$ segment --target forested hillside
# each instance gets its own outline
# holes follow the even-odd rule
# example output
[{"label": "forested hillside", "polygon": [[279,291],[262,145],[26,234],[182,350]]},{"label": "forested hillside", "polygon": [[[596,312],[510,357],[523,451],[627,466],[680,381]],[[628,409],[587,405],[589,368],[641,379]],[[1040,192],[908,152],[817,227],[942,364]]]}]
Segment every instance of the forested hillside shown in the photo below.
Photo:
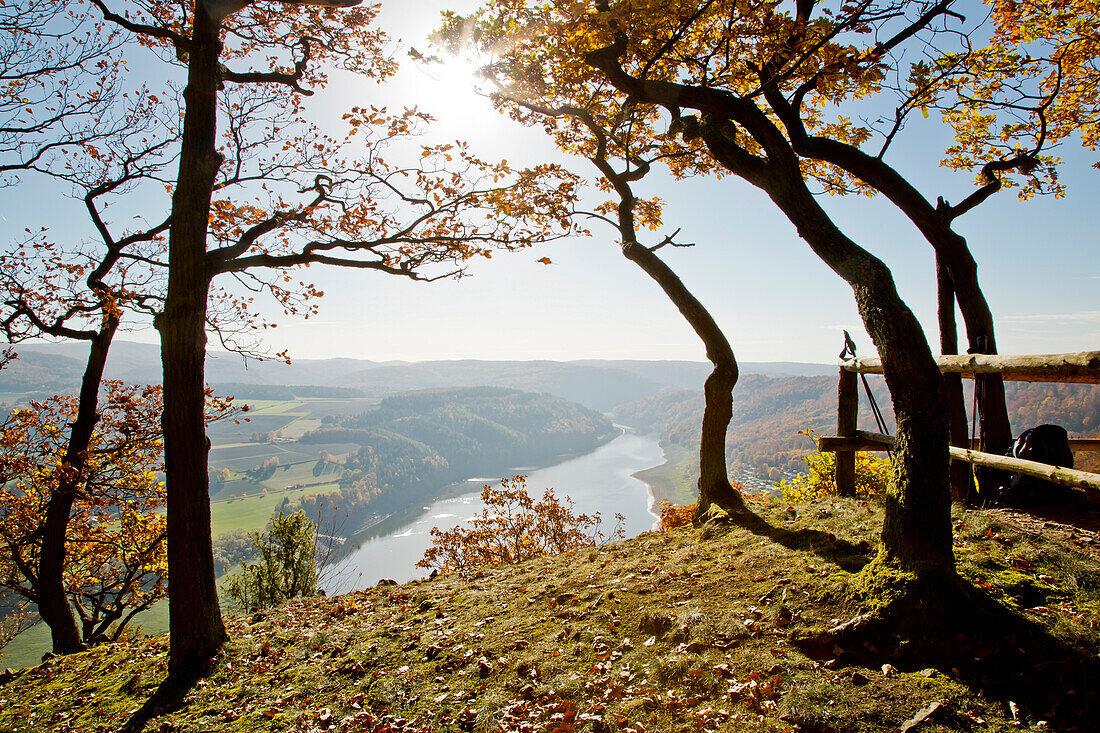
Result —
[{"label": "forested hillside", "polygon": [[416,497],[472,475],[493,475],[548,461],[563,455],[588,451],[617,433],[608,419],[601,414],[554,396],[488,387],[421,392],[385,398],[374,409],[358,414],[326,417],[323,427],[303,434],[298,443],[305,445],[355,444],[360,448],[345,457],[328,459],[340,469],[339,490],[335,495],[316,495],[300,499],[299,504],[313,512],[321,502],[334,503],[357,519],[402,508]]},{"label": "forested hillside", "polygon": [[[814,447],[804,431],[830,435],[836,430],[836,377],[773,377],[743,375],[736,386],[733,418],[727,438],[727,457],[732,474],[750,473],[763,478],[777,477],[777,472],[798,472],[805,466],[800,459]],[[1005,384],[1009,411],[1015,435],[1034,425],[1048,423],[1063,425],[1073,437],[1090,437],[1100,434],[1100,385],[1009,382]],[[657,432],[663,442],[695,449],[698,444],[703,408],[702,392],[677,390],[619,407],[613,413],[614,419],[642,430]],[[872,393],[885,416],[888,428],[894,430],[893,415],[885,385],[880,377],[869,377]],[[860,386],[859,429],[877,430],[864,389]],[[1075,457],[1079,466],[1092,465],[1097,455],[1080,453]],[[972,410],[973,386],[969,380],[963,383],[968,411]]]}]

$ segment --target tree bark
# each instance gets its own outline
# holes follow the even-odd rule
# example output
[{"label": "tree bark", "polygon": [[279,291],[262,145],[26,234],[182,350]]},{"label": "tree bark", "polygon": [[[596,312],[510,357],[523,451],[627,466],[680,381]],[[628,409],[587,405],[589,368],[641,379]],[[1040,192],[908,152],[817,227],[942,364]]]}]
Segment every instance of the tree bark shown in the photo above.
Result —
[{"label": "tree bark", "polygon": [[886,505],[881,558],[883,564],[899,566],[903,571],[928,580],[954,574],[948,483],[948,433],[943,382],[919,323],[898,295],[890,272],[882,262],[857,246],[838,231],[799,180],[786,186],[776,186],[768,193],[799,228],[799,233],[819,256],[852,286],[861,318],[880,355],[897,422],[893,475]]},{"label": "tree bark", "polygon": [[704,344],[707,356],[714,368],[704,384],[705,401],[700,443],[700,474],[695,515],[697,523],[724,513],[736,522],[752,515],[739,492],[733,488],[729,480],[725,456],[726,434],[732,417],[733,403],[732,391],[739,376],[738,368],[732,348],[720,328],[706,309],[683,284],[681,280],[654,251],[634,241],[623,243],[623,255],[634,262],[659,285],[688,322]]},{"label": "tree bark", "polygon": [[[955,293],[949,272],[937,256],[936,271],[937,275],[938,315],[940,338],[940,350],[942,355],[958,355],[955,313]],[[943,377],[948,405],[951,446],[969,448],[965,403],[960,374],[944,373]],[[958,502],[967,503],[971,502],[972,486],[970,465],[959,461],[953,461],[950,466],[950,479],[953,499]]]},{"label": "tree bark", "polygon": [[216,116],[219,79],[218,61],[221,49],[218,26],[200,1],[195,7],[185,99],[184,127],[177,185],[172,204],[172,222],[169,235],[169,279],[164,311],[156,318],[161,341],[164,388],[163,422],[167,492],[167,528],[170,648],[167,685],[186,686],[198,678],[227,638],[219,607],[212,553],[207,458],[209,446],[204,427],[204,395],[205,319],[211,275],[206,256],[209,211],[216,174],[223,160],[216,150]]},{"label": "tree bark", "polygon": [[58,483],[51,495],[46,507],[38,571],[36,600],[41,618],[51,630],[53,653],[68,654],[83,650],[86,646],[67,594],[64,578],[68,524],[72,508],[79,494],[83,480],[89,446],[98,418],[98,397],[109,349],[119,323],[118,314],[108,314],[90,344],[89,356],[82,379],[76,418],[71,427],[65,455],[58,473]]}]

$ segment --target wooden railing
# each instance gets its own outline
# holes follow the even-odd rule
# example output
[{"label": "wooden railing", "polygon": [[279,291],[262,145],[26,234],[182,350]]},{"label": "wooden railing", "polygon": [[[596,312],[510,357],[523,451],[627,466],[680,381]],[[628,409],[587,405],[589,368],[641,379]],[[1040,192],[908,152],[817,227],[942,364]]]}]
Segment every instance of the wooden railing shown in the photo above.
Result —
[{"label": "wooden railing", "polygon": [[[1006,381],[1100,383],[1100,350],[1082,353],[1027,356],[981,355],[943,356],[935,357],[941,372],[957,373],[966,378],[985,373],[999,373]],[[841,361],[838,391],[837,436],[822,437],[819,442],[820,450],[836,452],[835,478],[838,495],[852,495],[855,489],[855,451],[883,451],[893,449],[893,437],[857,430],[859,398],[857,374],[883,374],[881,360],[877,358],[854,358]],[[1100,475],[1087,472],[973,450],[973,443],[969,448],[951,446],[951,459],[1027,475],[1091,491],[1100,491]],[[1100,439],[1070,439],[1070,448],[1079,451],[1100,451]]]}]

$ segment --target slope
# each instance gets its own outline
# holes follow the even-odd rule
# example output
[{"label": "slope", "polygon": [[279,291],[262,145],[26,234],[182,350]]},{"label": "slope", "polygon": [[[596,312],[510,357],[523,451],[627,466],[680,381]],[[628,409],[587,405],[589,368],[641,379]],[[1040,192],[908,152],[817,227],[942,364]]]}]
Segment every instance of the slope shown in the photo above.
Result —
[{"label": "slope", "polygon": [[[882,516],[877,506],[821,499],[796,511],[762,508],[774,526],[767,538],[736,530],[726,535],[688,530],[645,534],[626,542],[476,573],[294,602],[230,620],[232,640],[179,710],[153,716],[146,731],[495,731],[518,732],[857,731],[861,733],[1019,730],[1023,727],[1086,730],[1097,711],[1095,644],[1100,611],[1099,566],[1095,560],[979,512],[956,513],[956,540],[962,572],[1000,601],[1015,626],[1011,637],[970,634],[951,639],[947,653],[936,640],[886,649],[818,645],[821,633],[857,613],[853,575],[867,559]],[[0,730],[114,731],[151,693],[164,671],[166,640],[162,637],[109,646],[0,677]]]}]

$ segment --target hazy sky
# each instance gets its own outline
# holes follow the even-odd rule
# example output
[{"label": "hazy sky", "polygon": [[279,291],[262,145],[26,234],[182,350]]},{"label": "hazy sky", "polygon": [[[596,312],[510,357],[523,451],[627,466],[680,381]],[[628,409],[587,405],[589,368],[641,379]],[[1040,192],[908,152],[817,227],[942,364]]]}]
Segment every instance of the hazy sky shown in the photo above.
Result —
[{"label": "hazy sky", "polygon": [[[514,359],[630,358],[703,360],[702,345],[656,285],[620,253],[613,230],[595,228],[593,238],[566,241],[473,263],[466,278],[456,282],[415,283],[379,274],[311,268],[310,275],[326,294],[318,318],[282,321],[268,343],[299,358],[354,357],[375,360],[461,358]],[[740,360],[832,362],[841,348],[843,327],[853,332],[863,354],[872,352],[847,286],[817,259],[786,220],[759,191],[733,178],[681,181],[651,174],[635,191],[640,196],[658,195],[666,201],[665,231],[653,234],[653,243],[677,228],[695,247],[661,252],[724,329]],[[1100,172],[1088,167],[1093,158],[1068,149],[1062,175],[1070,190],[1067,198],[1019,202],[1012,192],[1001,193],[957,223],[979,263],[979,274],[996,319],[1001,353],[1067,352],[1100,349],[1100,264],[1094,223]],[[349,106],[418,104],[440,118],[432,136],[467,139],[476,153],[523,164],[559,157],[540,131],[521,128],[490,109],[489,101],[474,95],[461,68],[429,76],[406,61],[402,75],[386,88],[343,79],[306,104],[334,121]],[[827,197],[822,203],[848,235],[891,265],[903,297],[924,324],[935,344],[935,275],[931,247],[886,200]],[[940,195],[956,203],[972,190],[971,176],[942,170],[937,166],[945,135],[934,118],[911,127],[891,160],[931,200]],[[439,8],[469,6],[470,2],[393,2],[383,2],[382,27],[416,46],[437,21]],[[27,203],[16,195],[0,200],[1,227],[10,232]],[[576,171],[591,177],[588,162],[571,162]],[[145,332],[124,337],[152,341],[156,334]],[[554,262],[549,267],[536,261],[545,255]]]}]

